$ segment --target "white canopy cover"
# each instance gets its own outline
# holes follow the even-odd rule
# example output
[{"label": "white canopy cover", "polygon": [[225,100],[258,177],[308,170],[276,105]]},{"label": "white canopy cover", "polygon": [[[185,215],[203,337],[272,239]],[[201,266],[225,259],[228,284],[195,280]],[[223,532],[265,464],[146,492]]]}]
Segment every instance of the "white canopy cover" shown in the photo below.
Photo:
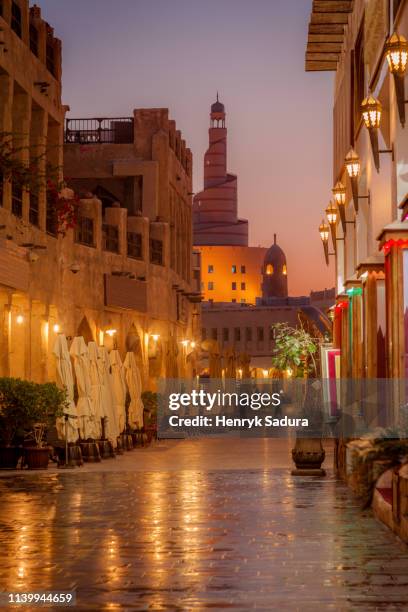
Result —
[{"label": "white canopy cover", "polygon": [[77,410],[80,423],[80,431],[82,439],[97,439],[100,435],[100,428],[92,399],[92,388],[90,374],[90,361],[87,347],[82,336],[74,338],[70,348],[70,354],[73,359],[76,378],[78,395]]},{"label": "white canopy cover", "polygon": [[102,402],[105,419],[105,434],[106,438],[116,445],[116,440],[120,432],[118,426],[115,412],[115,408],[113,392],[113,378],[111,374],[110,361],[109,354],[107,348],[102,346],[103,347],[98,347],[98,366],[102,383]]},{"label": "white canopy cover", "polygon": [[118,350],[113,350],[109,353],[113,383],[113,391],[115,410],[118,427],[121,434],[123,432],[126,424],[126,411],[125,407],[126,397],[126,384],[123,364]]},{"label": "white canopy cover", "polygon": [[58,386],[66,389],[68,405],[64,409],[64,413],[69,415],[67,423],[67,429],[65,429],[65,418],[62,417],[57,420],[57,428],[58,434],[61,439],[65,439],[65,432],[67,432],[67,438],[68,442],[76,442],[79,436],[78,432],[79,424],[78,415],[74,400],[74,380],[71,361],[66,338],[64,334],[59,334],[56,339],[53,350],[56,360],[57,382]]},{"label": "white canopy cover", "polygon": [[126,383],[128,387],[130,396],[129,415],[129,423],[132,427],[141,428],[143,425],[143,405],[141,397],[142,389],[142,385],[140,372],[136,362],[135,356],[133,352],[127,352],[124,363]]}]

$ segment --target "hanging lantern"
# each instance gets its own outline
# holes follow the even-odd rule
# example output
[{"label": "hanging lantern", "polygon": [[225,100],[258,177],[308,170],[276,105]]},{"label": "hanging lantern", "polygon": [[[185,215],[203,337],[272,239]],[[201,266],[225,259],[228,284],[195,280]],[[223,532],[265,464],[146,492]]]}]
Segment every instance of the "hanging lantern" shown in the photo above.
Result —
[{"label": "hanging lantern", "polygon": [[[335,204],[337,204],[338,209],[340,216],[340,218],[342,225],[343,232],[345,232],[346,227],[345,222],[345,212],[346,192],[346,188],[342,182],[338,181],[335,186],[332,190],[333,195]],[[330,220],[328,218],[329,222],[330,224]]]},{"label": "hanging lantern", "polygon": [[378,136],[378,131],[381,123],[382,107],[380,101],[374,98],[371,94],[365,98],[361,104],[362,118],[369,132],[375,167],[378,173],[380,166]]},{"label": "hanging lantern", "polygon": [[323,245],[326,264],[329,265],[329,257],[328,244],[330,228],[329,227],[323,220],[319,227],[319,232]]},{"label": "hanging lantern", "polygon": [[330,229],[332,238],[333,247],[335,252],[337,251],[336,230],[338,214],[337,206],[331,200],[326,210],[325,210]]},{"label": "hanging lantern", "polygon": [[386,41],[385,50],[390,72],[394,78],[395,89],[396,93],[397,105],[401,124],[404,128],[405,122],[405,86],[404,79],[407,67],[408,59],[408,43],[405,37],[394,32],[391,37]]},{"label": "hanging lantern", "polygon": [[[358,201],[359,197],[358,182],[361,170],[361,166],[360,159],[357,153],[353,149],[352,148],[346,156],[345,163],[346,169],[350,179],[351,186],[354,206],[356,213],[358,212]],[[345,224],[345,218],[344,221]]]},{"label": "hanging lantern", "polygon": [[358,178],[360,174],[361,166],[360,159],[357,153],[352,149],[348,153],[345,158],[345,164],[348,174],[350,178]]}]

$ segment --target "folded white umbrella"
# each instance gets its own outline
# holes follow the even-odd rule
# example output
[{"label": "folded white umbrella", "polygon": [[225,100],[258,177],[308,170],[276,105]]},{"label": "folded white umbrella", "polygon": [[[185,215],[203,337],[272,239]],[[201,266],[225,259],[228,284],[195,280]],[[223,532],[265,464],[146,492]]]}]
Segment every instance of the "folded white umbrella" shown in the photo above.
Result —
[{"label": "folded white umbrella", "polygon": [[76,378],[78,395],[77,411],[80,422],[80,431],[82,439],[96,439],[100,437],[100,424],[97,419],[92,399],[92,388],[90,376],[90,364],[87,346],[82,336],[74,338],[70,348],[70,353],[74,362],[74,369]]},{"label": "folded white umbrella", "polygon": [[119,431],[115,410],[113,390],[113,378],[111,372],[109,353],[106,347],[98,347],[98,366],[103,384],[102,388],[103,408],[105,419],[105,437],[109,440],[116,446],[116,440],[120,432]]},{"label": "folded white umbrella", "polygon": [[141,397],[142,389],[142,385],[140,372],[135,360],[135,356],[133,352],[127,352],[123,365],[125,370],[125,375],[126,381],[129,391],[130,398],[129,413],[129,424],[133,427],[139,428],[143,426],[143,405]]},{"label": "folded white umbrella", "polygon": [[126,411],[125,407],[126,397],[126,385],[123,364],[118,350],[112,350],[109,355],[110,359],[111,369],[113,381],[113,391],[115,410],[118,427],[121,434],[124,431],[126,423]]},{"label": "folded white umbrella", "polygon": [[88,343],[89,364],[90,368],[91,395],[96,417],[99,423],[101,423],[101,419],[105,417],[103,402],[104,401],[103,394],[103,377],[99,367],[98,366],[98,345],[92,341]]},{"label": "folded white umbrella", "polygon": [[57,336],[53,349],[56,360],[57,381],[57,385],[66,390],[67,398],[67,405],[64,409],[64,414],[69,414],[67,424],[64,417],[57,419],[56,425],[58,434],[60,438],[65,440],[66,436],[68,442],[76,442],[79,436],[78,432],[79,424],[78,415],[74,400],[74,380],[71,360],[65,335],[61,334]]}]

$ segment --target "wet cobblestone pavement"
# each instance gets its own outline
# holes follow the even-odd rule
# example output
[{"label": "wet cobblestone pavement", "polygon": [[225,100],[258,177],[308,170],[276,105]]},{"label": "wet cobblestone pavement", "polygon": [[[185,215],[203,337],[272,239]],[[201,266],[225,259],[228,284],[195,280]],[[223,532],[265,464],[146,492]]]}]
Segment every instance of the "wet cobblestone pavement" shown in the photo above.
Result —
[{"label": "wet cobblestone pavement", "polygon": [[0,560],[0,583],[3,590],[76,590],[78,610],[285,610],[312,610],[318,606],[323,610],[399,610],[408,608],[408,548],[358,504],[346,488],[329,474],[325,479],[294,478],[286,469],[244,470],[82,473],[78,470],[70,473],[23,475],[1,478]]}]

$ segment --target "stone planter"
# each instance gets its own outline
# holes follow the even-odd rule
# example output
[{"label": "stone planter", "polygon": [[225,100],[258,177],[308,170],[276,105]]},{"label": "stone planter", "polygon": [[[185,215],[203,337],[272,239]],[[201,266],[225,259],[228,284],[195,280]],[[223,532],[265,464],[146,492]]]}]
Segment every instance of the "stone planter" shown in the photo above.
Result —
[{"label": "stone planter", "polygon": [[0,449],[0,469],[16,469],[19,460],[22,455],[23,451],[21,447],[11,446],[2,446]]},{"label": "stone planter", "polygon": [[101,458],[98,445],[96,442],[80,442],[80,446],[82,454],[83,460],[86,462],[100,462]]},{"label": "stone planter", "polygon": [[98,444],[100,455],[102,459],[115,458],[115,454],[114,450],[113,445],[109,440],[99,440]]},{"label": "stone planter", "polygon": [[295,446],[292,450],[292,457],[297,469],[292,470],[292,475],[301,475],[324,476],[326,472],[321,467],[325,457],[325,452],[323,448],[321,438],[297,438],[296,441]]},{"label": "stone planter", "polygon": [[50,451],[49,447],[26,447],[24,450],[25,462],[28,468],[34,470],[47,469],[49,460],[49,455]]},{"label": "stone planter", "polygon": [[120,436],[121,440],[122,448],[127,451],[133,450],[133,443],[131,434],[123,433]]}]

